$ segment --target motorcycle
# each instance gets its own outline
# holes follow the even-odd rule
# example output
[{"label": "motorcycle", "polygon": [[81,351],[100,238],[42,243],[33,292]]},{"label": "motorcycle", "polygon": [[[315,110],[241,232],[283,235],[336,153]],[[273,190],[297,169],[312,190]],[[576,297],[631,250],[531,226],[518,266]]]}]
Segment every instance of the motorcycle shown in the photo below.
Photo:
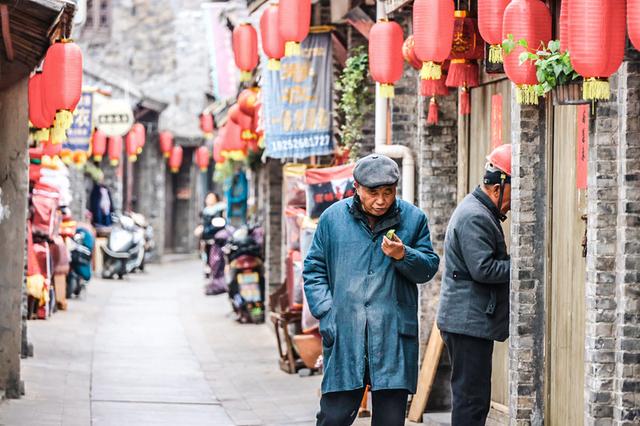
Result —
[{"label": "motorcycle", "polygon": [[86,288],[86,284],[90,281],[92,274],[92,256],[95,242],[93,236],[89,230],[83,227],[78,227],[73,237],[68,242],[71,256],[70,269],[67,278],[67,287],[66,291],[68,296],[74,295],[79,298],[81,294]]},{"label": "motorcycle", "polygon": [[146,219],[144,215],[137,213],[132,212],[128,215],[134,220],[135,225],[143,229],[144,233],[144,256],[140,265],[138,268],[140,271],[144,271],[146,263],[147,263],[153,258],[155,251],[156,246],[154,236],[154,231],[152,226]]},{"label": "motorcycle", "polygon": [[231,237],[234,229],[229,226],[224,218],[220,217],[216,217],[211,220],[212,228],[210,234],[212,238],[205,240],[205,247],[208,247],[208,256],[206,256],[207,264],[209,272],[208,277],[210,281],[205,287],[205,295],[216,295],[228,292],[228,287],[225,274],[225,256],[223,249]]},{"label": "motorcycle", "polygon": [[114,224],[108,239],[106,246],[101,247],[103,252],[103,265],[102,278],[112,279],[116,274],[121,280],[125,274],[131,273],[138,269],[144,268],[145,250],[145,237],[144,229],[137,225],[133,219],[127,215],[122,215],[114,218]]},{"label": "motorcycle", "polygon": [[237,316],[237,320],[242,323],[263,323],[265,319],[264,305],[265,295],[265,289],[263,245],[263,232],[260,226],[244,226],[234,232],[229,242],[224,249],[227,259],[227,273],[228,291],[233,309]]}]

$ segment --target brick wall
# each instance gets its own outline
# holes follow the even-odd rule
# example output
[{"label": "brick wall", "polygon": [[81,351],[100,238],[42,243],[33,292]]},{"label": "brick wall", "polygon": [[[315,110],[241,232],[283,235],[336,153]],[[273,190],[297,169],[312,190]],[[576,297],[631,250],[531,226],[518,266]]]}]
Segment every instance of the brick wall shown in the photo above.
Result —
[{"label": "brick wall", "polygon": [[619,142],[617,239],[616,268],[616,303],[607,306],[615,308],[615,321],[612,327],[609,322],[609,316],[604,327],[610,337],[612,328],[615,328],[615,346],[612,338],[606,338],[607,347],[615,350],[615,372],[610,371],[610,364],[605,373],[614,377],[612,393],[607,380],[606,397],[612,401],[613,409],[612,418],[615,425],[631,425],[640,423],[640,275],[639,271],[640,257],[640,160],[640,62],[624,62],[618,73]]},{"label": "brick wall", "polygon": [[512,199],[511,257],[510,358],[509,362],[510,378],[509,388],[511,425],[542,425],[544,421],[544,358],[545,314],[544,291],[546,272],[544,260],[546,256],[545,239],[549,237],[546,231],[547,194],[546,177],[547,159],[545,155],[545,139],[546,115],[544,106],[521,106],[516,103],[513,90],[511,115],[512,119]]},{"label": "brick wall", "polygon": [[264,222],[266,226],[266,239],[265,244],[266,252],[266,281],[271,292],[282,284],[284,277],[282,267],[282,234],[283,230],[282,207],[282,183],[283,179],[282,166],[280,160],[269,159],[265,166],[266,188],[266,207],[264,211],[265,217]]}]

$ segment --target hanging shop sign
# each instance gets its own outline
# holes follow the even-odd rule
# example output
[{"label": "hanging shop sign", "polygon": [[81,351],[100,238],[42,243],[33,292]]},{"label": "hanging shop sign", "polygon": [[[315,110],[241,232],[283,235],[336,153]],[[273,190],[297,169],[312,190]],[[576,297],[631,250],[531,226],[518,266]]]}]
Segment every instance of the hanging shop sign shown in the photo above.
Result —
[{"label": "hanging shop sign", "polygon": [[267,155],[272,158],[305,158],[315,155],[327,155],[333,153],[332,130],[332,98],[332,67],[331,63],[332,53],[331,33],[311,33],[301,44],[302,53],[300,56],[282,57],[280,70],[270,70],[264,67],[263,102],[265,118],[265,139]]},{"label": "hanging shop sign", "polygon": [[589,111],[590,105],[579,105],[577,108],[577,125],[578,129],[577,134],[577,139],[576,178],[576,185],[577,189],[587,189],[588,157],[589,133]]},{"label": "hanging shop sign", "polygon": [[79,102],[74,112],[72,125],[67,131],[67,141],[63,144],[63,149],[69,149],[72,151],[88,151],[89,149],[93,128],[93,111],[94,101],[93,92],[83,91]]},{"label": "hanging shop sign", "polygon": [[108,100],[98,107],[96,113],[96,127],[103,131],[108,136],[122,136],[126,135],[134,124],[134,117],[132,109],[130,105],[127,101],[119,99],[115,99],[113,100]]}]

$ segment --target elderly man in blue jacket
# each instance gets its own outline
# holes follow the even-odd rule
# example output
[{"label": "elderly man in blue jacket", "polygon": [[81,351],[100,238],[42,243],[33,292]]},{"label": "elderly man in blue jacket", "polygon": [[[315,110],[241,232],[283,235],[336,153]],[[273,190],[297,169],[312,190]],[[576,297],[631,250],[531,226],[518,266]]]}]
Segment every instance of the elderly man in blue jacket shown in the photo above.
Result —
[{"label": "elderly man in blue jacket", "polygon": [[354,168],[356,195],[333,205],[321,216],[311,249],[304,263],[304,288],[312,314],[320,320],[324,359],[324,373],[320,411],[317,416],[317,426],[345,426],[354,423],[366,384],[372,385],[373,426],[389,426],[404,425],[408,394],[416,391],[418,367],[418,323],[417,316],[418,294],[417,284],[429,281],[438,271],[439,259],[432,247],[426,214],[411,204],[395,198],[399,176],[398,166],[393,160],[382,155],[373,154],[360,160]]}]

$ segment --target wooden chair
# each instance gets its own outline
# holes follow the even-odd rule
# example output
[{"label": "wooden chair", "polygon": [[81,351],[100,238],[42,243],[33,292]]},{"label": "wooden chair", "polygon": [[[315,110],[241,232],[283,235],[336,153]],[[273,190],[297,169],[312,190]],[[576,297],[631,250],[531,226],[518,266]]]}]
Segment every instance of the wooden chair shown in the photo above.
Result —
[{"label": "wooden chair", "polygon": [[290,326],[301,322],[301,312],[297,311],[291,311],[289,308],[289,300],[287,292],[286,283],[284,283],[273,293],[269,296],[270,310],[270,318],[274,325],[276,336],[279,355],[279,364],[281,369],[290,374],[294,374],[300,369],[305,367],[295,350],[290,332]]}]

